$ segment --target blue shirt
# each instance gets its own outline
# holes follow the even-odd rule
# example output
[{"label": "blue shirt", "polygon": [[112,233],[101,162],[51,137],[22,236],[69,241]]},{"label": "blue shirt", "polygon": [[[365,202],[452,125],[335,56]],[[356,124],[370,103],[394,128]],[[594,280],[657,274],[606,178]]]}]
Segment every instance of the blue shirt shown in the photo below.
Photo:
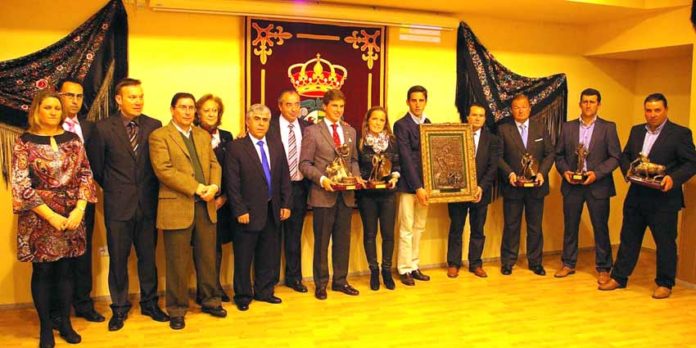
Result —
[{"label": "blue shirt", "polygon": [[648,156],[655,142],[659,136],[667,120],[667,119],[661,124],[652,132],[646,123],[645,129],[646,127],[646,132],[641,152],[643,155]]}]

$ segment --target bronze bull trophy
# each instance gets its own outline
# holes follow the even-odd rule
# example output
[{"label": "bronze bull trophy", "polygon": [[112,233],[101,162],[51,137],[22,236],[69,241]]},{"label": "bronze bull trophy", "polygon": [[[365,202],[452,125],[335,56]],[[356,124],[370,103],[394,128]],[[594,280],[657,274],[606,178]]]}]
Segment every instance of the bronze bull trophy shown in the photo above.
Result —
[{"label": "bronze bull trophy", "polygon": [[650,162],[650,160],[645,154],[640,153],[636,159],[631,163],[626,176],[628,180],[633,183],[655,189],[661,189],[661,181],[665,176],[666,166]]}]

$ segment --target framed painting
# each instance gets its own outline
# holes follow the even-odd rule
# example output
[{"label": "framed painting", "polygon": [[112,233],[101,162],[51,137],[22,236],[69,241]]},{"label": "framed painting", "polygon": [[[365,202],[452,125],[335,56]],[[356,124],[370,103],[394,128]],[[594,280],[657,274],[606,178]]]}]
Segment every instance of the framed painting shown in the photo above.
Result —
[{"label": "framed painting", "polygon": [[423,174],[424,186],[429,195],[429,202],[435,203],[473,201],[477,186],[475,155],[472,127],[467,124],[453,123],[451,124],[421,124],[420,129],[421,151],[423,166]]}]

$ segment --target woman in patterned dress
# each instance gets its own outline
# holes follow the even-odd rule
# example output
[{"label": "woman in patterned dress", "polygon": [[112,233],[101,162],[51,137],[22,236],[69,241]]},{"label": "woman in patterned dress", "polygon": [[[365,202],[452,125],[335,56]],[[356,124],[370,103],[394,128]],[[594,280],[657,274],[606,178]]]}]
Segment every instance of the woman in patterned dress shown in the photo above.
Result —
[{"label": "woman in patterned dress", "polygon": [[376,190],[361,190],[357,192],[358,206],[363,225],[364,235],[363,239],[365,251],[371,273],[370,286],[371,290],[378,290],[380,286],[379,277],[380,269],[377,258],[376,239],[378,224],[382,239],[382,259],[381,272],[384,284],[387,289],[393,290],[395,286],[392,276],[391,270],[394,247],[395,193],[394,189],[400,175],[399,159],[395,138],[392,134],[385,109],[379,105],[368,109],[363,121],[361,138],[358,147],[360,172],[363,179],[368,181],[376,164],[380,164],[375,160],[382,156],[392,162],[391,171],[385,176],[376,173],[377,179],[386,182],[390,185],[388,188]]},{"label": "woman in patterned dress", "polygon": [[86,238],[83,217],[87,202],[96,202],[95,187],[84,147],[78,136],[63,130],[62,125],[65,115],[62,111],[62,104],[57,94],[43,90],[34,97],[28,115],[29,129],[17,139],[13,150],[11,181],[14,213],[18,215],[17,242],[18,260],[32,263],[33,268],[31,282],[32,297],[40,319],[40,347],[54,347],[54,341],[50,316],[51,301],[58,301],[61,316],[59,334],[69,343],[80,343],[81,337],[72,328],[69,315],[72,293],[70,259],[82,255],[86,247]]}]

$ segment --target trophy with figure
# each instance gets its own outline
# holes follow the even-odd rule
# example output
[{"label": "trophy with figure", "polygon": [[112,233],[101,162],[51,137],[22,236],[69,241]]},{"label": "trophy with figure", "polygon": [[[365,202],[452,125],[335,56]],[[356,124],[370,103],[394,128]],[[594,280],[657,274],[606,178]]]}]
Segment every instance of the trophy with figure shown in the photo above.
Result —
[{"label": "trophy with figure", "polygon": [[515,186],[523,188],[529,188],[538,187],[539,185],[536,180],[537,175],[538,171],[538,163],[530,153],[526,153],[522,156],[521,163],[522,167],[519,173],[517,173],[517,181],[515,182]]},{"label": "trophy with figure", "polygon": [[577,166],[576,171],[572,173],[571,178],[571,183],[576,184],[580,184],[586,181],[588,177],[587,172],[585,169],[586,160],[589,153],[587,149],[583,143],[579,143],[579,144],[576,150],[577,160]]},{"label": "trophy with figure", "polygon": [[631,163],[626,176],[627,180],[633,183],[655,189],[660,189],[662,188],[661,184],[662,180],[665,176],[666,166],[650,162],[650,160],[647,155],[643,153],[639,153],[638,157]]},{"label": "trophy with figure", "polygon": [[353,175],[348,164],[350,161],[350,142],[341,145],[335,148],[336,157],[326,168],[326,175],[332,182],[331,187],[335,190],[339,191],[352,190],[360,189],[357,179]]}]

